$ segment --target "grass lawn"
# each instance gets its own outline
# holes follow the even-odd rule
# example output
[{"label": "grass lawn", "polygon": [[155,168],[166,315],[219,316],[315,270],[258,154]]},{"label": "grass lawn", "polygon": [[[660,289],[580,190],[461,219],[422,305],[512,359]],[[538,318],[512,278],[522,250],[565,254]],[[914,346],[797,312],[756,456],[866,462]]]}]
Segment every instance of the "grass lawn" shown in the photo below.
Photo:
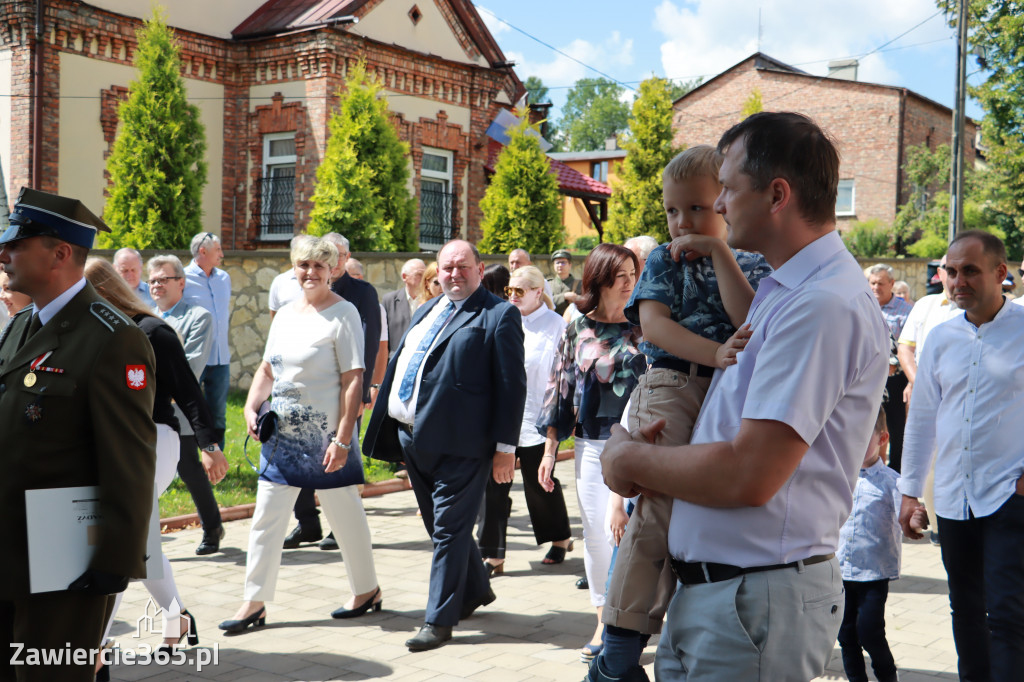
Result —
[{"label": "grass lawn", "polygon": [[[234,390],[228,397],[226,417],[227,424],[226,432],[225,455],[230,466],[228,474],[219,484],[212,488],[219,506],[226,507],[255,502],[257,476],[243,454],[243,449],[246,433],[242,412],[246,393]],[[160,499],[160,514],[162,518],[194,513],[196,508],[186,487],[179,477],[175,479]],[[368,482],[391,479],[396,466],[363,457],[364,471]],[[258,465],[259,443],[249,442],[249,457]],[[364,433],[369,421],[369,412],[361,424]]]}]

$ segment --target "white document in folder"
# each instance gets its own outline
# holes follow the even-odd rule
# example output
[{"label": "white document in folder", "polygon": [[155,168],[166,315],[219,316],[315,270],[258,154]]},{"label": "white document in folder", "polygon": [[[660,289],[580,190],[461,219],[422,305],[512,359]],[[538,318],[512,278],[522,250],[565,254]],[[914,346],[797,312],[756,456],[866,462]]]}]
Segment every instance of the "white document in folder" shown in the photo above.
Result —
[{"label": "white document in folder", "polygon": [[[30,593],[39,593],[66,590],[70,584],[86,571],[96,550],[102,518],[100,510],[98,488],[94,486],[71,487],[31,490],[26,491],[26,503],[29,561]],[[147,557],[146,568],[148,578],[158,578],[163,576],[160,543],[158,498],[154,495],[146,551]]]}]

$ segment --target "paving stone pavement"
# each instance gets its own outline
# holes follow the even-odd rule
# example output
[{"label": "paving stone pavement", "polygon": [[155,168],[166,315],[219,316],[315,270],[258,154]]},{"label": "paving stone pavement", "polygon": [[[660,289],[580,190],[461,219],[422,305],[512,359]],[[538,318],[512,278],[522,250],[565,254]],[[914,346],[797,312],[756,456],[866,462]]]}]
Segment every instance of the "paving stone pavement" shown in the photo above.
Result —
[{"label": "paving stone pavement", "polygon": [[[320,551],[315,545],[285,552],[274,601],[268,604],[267,626],[232,636],[217,629],[216,624],[231,617],[241,601],[249,521],[229,522],[222,553],[200,558],[194,555],[201,531],[187,530],[162,537],[186,608],[195,616],[200,636],[199,648],[184,650],[192,665],[118,665],[112,669],[112,679],[163,682],[198,680],[268,682],[286,680],[484,680],[488,682],[547,680],[581,681],[587,671],[576,651],[592,634],[596,618],[586,592],[574,588],[575,580],[584,573],[581,541],[560,566],[541,566],[546,549],[535,546],[520,483],[515,483],[508,539],[509,554],[505,575],[491,581],[498,600],[455,628],[453,641],[433,652],[410,653],[403,644],[422,624],[429,573],[430,545],[410,492],[395,493],[365,500],[374,544],[374,555],[383,595],[383,611],[340,622],[328,616],[350,596],[340,553]],[[904,543],[903,578],[891,585],[887,611],[888,636],[903,682],[957,680],[945,581],[937,548],[922,541]],[[139,584],[130,585],[112,631],[123,651],[159,646],[161,635],[144,627],[149,593]],[[560,466],[575,533],[581,533],[570,464]],[[838,646],[822,680],[845,680]],[[655,637],[642,660],[652,679]],[[195,658],[216,654],[216,660],[197,670]]]}]

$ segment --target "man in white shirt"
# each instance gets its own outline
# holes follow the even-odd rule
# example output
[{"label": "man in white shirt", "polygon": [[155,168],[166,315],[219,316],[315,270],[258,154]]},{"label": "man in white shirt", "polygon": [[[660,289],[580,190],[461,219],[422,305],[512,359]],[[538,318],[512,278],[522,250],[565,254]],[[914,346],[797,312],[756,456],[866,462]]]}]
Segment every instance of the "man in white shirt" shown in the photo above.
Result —
[{"label": "man in white shirt", "polygon": [[[299,284],[293,267],[289,267],[289,269],[276,276],[271,284],[268,295],[268,306],[272,320],[279,309],[298,298],[301,294],[301,288]],[[293,250],[300,240],[312,238],[305,233],[292,238],[289,248]]]},{"label": "man in white shirt", "polygon": [[834,208],[839,176],[839,155],[826,133],[800,114],[761,112],[726,131],[718,145],[725,158],[719,174],[723,189],[714,206],[728,222],[730,247],[761,252],[775,271],[761,281],[744,326],[752,333],[735,366],[716,373],[688,446],[657,447],[617,426],[601,457],[606,481],[614,492],[626,496],[645,491],[676,497],[668,536],[673,568],[681,584],[670,605],[654,665],[658,680],[806,680],[821,675],[832,652],[844,610],[843,586],[835,554],[841,525],[850,512],[854,485],[877,415],[888,370],[889,334],[861,270],[836,233]]},{"label": "man in white shirt", "polygon": [[935,512],[942,542],[942,558],[948,579],[953,631],[961,680],[1017,680],[1024,669],[1024,455],[1024,401],[1020,396],[1024,365],[1024,346],[1020,342],[1024,310],[1005,301],[1001,285],[1007,271],[1005,247],[997,237],[981,231],[960,232],[949,247],[946,268],[948,287],[963,314],[933,329],[921,357],[905,436],[904,467],[898,487],[903,494],[900,522],[907,537],[920,538],[919,524],[911,524],[935,452]]}]

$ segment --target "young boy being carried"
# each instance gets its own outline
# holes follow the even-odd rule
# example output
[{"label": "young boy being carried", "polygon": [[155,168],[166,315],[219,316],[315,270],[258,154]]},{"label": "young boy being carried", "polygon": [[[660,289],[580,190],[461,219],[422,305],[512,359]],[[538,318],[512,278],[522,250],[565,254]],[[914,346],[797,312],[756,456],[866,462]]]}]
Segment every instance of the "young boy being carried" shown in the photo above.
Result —
[{"label": "young boy being carried", "polygon": [[[721,189],[718,176],[722,160],[716,149],[702,144],[688,149],[673,158],[663,171],[663,200],[671,242],[652,251],[625,311],[629,320],[642,326],[644,340],[639,349],[648,357],[649,368],[632,394],[628,417],[631,431],[643,430],[661,419],[665,423],[654,442],[660,445],[688,445],[694,424],[715,370],[731,366],[751,335],[744,323],[757,283],[772,270],[761,255],[729,249],[726,222],[713,208]],[[592,662],[588,680],[648,679],[638,661],[649,635],[660,632],[665,611],[677,583],[668,560],[667,535],[672,506],[670,497],[640,497],[620,543],[602,617],[606,627],[603,652]]]},{"label": "young boy being carried", "polygon": [[[851,514],[841,529],[837,553],[845,591],[845,612],[838,636],[846,675],[851,682],[868,682],[863,650],[868,652],[876,678],[881,682],[893,682],[898,679],[896,666],[885,635],[884,613],[890,581],[898,579],[900,569],[902,534],[898,519],[902,497],[897,488],[899,474],[887,466],[878,453],[889,441],[884,409],[880,409],[854,491]],[[926,525],[922,512],[911,521],[917,528]]]}]

